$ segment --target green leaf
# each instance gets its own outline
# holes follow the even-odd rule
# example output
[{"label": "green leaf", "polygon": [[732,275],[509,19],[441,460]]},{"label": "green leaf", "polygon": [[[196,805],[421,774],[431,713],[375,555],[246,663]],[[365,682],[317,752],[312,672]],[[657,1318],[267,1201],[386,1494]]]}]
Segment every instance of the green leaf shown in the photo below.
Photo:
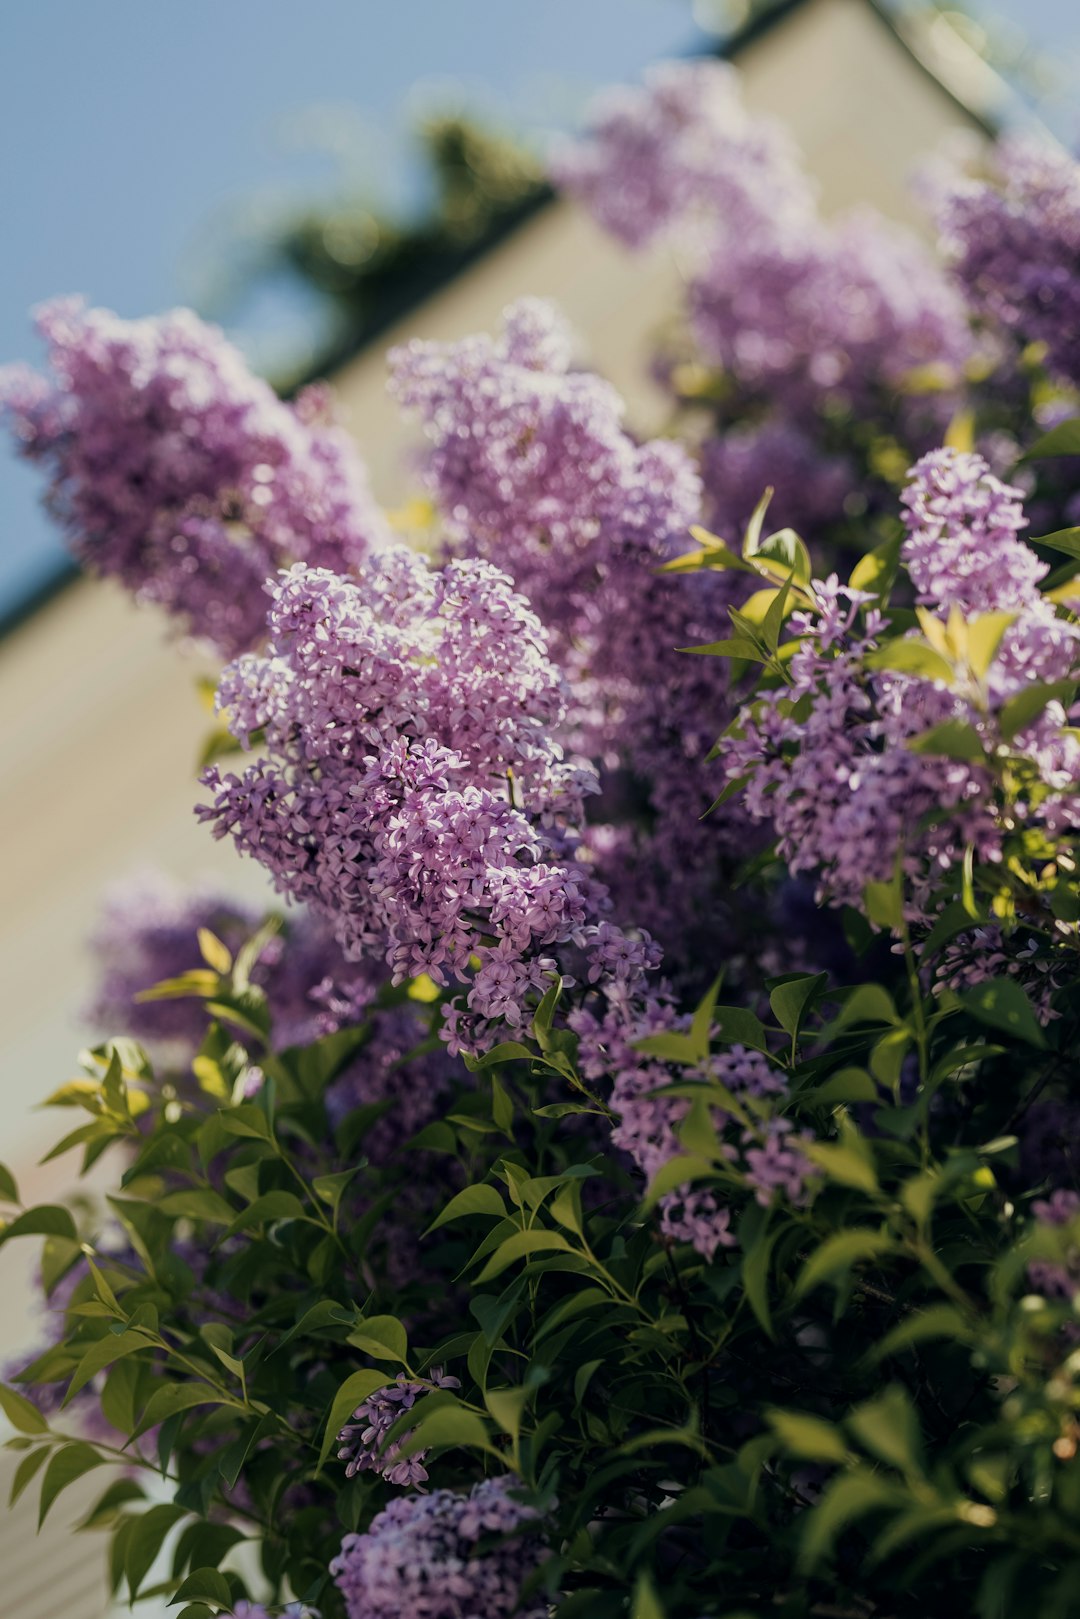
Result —
[{"label": "green leaf", "polygon": [[769,994],[770,1007],[779,1024],[793,1039],[797,1038],[807,1012],[827,982],[828,975],[824,973],[791,979],[774,987]]},{"label": "green leaf", "polygon": [[795,1291],[797,1296],[802,1297],[824,1282],[829,1282],[845,1274],[857,1263],[875,1260],[896,1249],[896,1242],[886,1233],[868,1228],[857,1228],[838,1232],[824,1241],[808,1259],[796,1283]]},{"label": "green leaf", "polygon": [[856,565],[849,579],[849,586],[855,590],[868,592],[881,597],[885,596],[891,588],[898,570],[901,551],[902,536],[896,535],[863,556]]},{"label": "green leaf", "polygon": [[1015,612],[985,612],[971,618],[967,625],[967,661],[972,671],[979,680],[984,679],[999,650],[1005,632],[1015,623],[1018,616]]},{"label": "green leaf", "polygon": [[1014,979],[1004,977],[987,980],[960,994],[960,1002],[971,1015],[984,1024],[1008,1033],[1038,1049],[1045,1049],[1047,1042],[1042,1028],[1022,987]]},{"label": "green leaf", "polygon": [[810,1461],[843,1464],[848,1457],[848,1448],[839,1429],[817,1417],[805,1413],[773,1409],[765,1413],[767,1421],[790,1454]]},{"label": "green leaf", "polygon": [[235,1404],[230,1398],[223,1396],[215,1386],[206,1382],[193,1381],[185,1383],[166,1382],[153,1393],[145,1408],[134,1437],[160,1425],[179,1413],[201,1406],[218,1406]]},{"label": "green leaf", "polygon": [[771,1231],[763,1231],[745,1254],[742,1266],[742,1276],[744,1291],[755,1317],[767,1336],[775,1340],[775,1332],[772,1321],[769,1294],[769,1279],[772,1254],[780,1233],[778,1228]]},{"label": "green leaf", "polygon": [[710,1161],[695,1154],[678,1154],[662,1163],[649,1183],[643,1203],[645,1208],[651,1208],[666,1194],[696,1180],[715,1177],[715,1168]]},{"label": "green leaf", "polygon": [[681,647],[679,651],[690,654],[726,657],[761,663],[765,661],[761,647],[755,642],[743,637],[722,639],[708,644]]},{"label": "green leaf", "polygon": [[870,983],[859,986],[846,997],[839,1013],[831,1026],[832,1032],[860,1023],[883,1024],[895,1024],[900,1021],[894,1002],[888,992],[879,984]]},{"label": "green leaf", "polygon": [[880,1100],[878,1089],[871,1075],[864,1068],[846,1067],[831,1075],[822,1085],[802,1094],[801,1098],[806,1104],[814,1106],[856,1102],[872,1102]]},{"label": "green leaf", "polygon": [[22,1395],[4,1384],[0,1383],[0,1407],[11,1424],[19,1432],[25,1434],[40,1434],[48,1431],[48,1422],[32,1403]]},{"label": "green leaf", "polygon": [[866,884],[864,890],[864,903],[867,916],[875,925],[897,931],[903,924],[902,896],[899,884],[894,878],[887,882],[874,881]]},{"label": "green leaf", "polygon": [[967,908],[959,901],[953,901],[948,904],[938,917],[923,946],[923,959],[926,960],[957,935],[970,930],[975,925]]},{"label": "green leaf", "polygon": [[99,1455],[92,1445],[77,1441],[54,1452],[50,1458],[42,1480],[38,1525],[39,1529],[52,1506],[63,1490],[90,1471],[104,1464],[108,1458]]},{"label": "green leaf", "polygon": [[866,656],[865,663],[870,669],[895,671],[951,686],[954,679],[954,670],[947,660],[922,640],[906,638],[887,642]]},{"label": "green leaf", "polygon": [[1048,547],[1066,555],[1075,560],[1080,560],[1080,527],[1071,527],[1044,535],[1030,537],[1029,543]]},{"label": "green leaf", "polygon": [[20,1202],[16,1181],[10,1170],[4,1165],[0,1163],[0,1201],[5,1201],[18,1206]]},{"label": "green leaf", "polygon": [[714,1021],[719,1029],[721,1038],[726,1042],[745,1045],[763,1052],[768,1050],[764,1026],[756,1015],[740,1007],[716,1006],[713,1013]]},{"label": "green leaf", "polygon": [[329,1299],[321,1299],[309,1308],[297,1322],[281,1338],[270,1353],[275,1353],[297,1337],[315,1334],[324,1328],[333,1327],[354,1326],[356,1318],[355,1311]]},{"label": "green leaf", "polygon": [[197,931],[197,939],[203,959],[212,970],[223,977],[231,972],[233,964],[232,955],[222,941],[210,930],[201,926]]},{"label": "green leaf", "polygon": [[371,1395],[388,1385],[387,1373],[365,1368],[351,1374],[339,1388],[332,1402],[326,1424],[317,1467],[322,1467],[341,1429],[350,1420],[355,1410]]},{"label": "green leaf", "polygon": [[389,1315],[377,1315],[362,1319],[346,1340],[349,1344],[378,1359],[404,1363],[408,1355],[408,1343],[406,1329],[396,1317]]},{"label": "green leaf", "polygon": [[227,1609],[232,1607],[232,1592],[228,1581],[218,1568],[199,1568],[190,1573],[167,1604],[172,1606],[180,1602],[201,1599],[212,1601]]},{"label": "green leaf", "polygon": [[978,732],[972,725],[957,719],[949,719],[907,740],[906,745],[909,750],[918,754],[981,762],[986,758],[985,746]]},{"label": "green leaf", "polygon": [[1003,740],[1010,741],[1031,724],[1045,709],[1050,702],[1059,701],[1068,709],[1076,694],[1076,682],[1071,679],[1047,683],[1037,682],[1023,688],[1003,705],[998,715],[998,727]]},{"label": "green leaf", "polygon": [[163,1197],[158,1205],[162,1212],[171,1216],[184,1217],[221,1225],[229,1225],[236,1216],[236,1211],[220,1194],[208,1188],[176,1191]]},{"label": "green leaf", "polygon": [[522,1416],[529,1399],[529,1391],[522,1387],[517,1387],[499,1390],[486,1390],[484,1398],[484,1402],[489,1412],[501,1430],[516,1442],[520,1433]]},{"label": "green leaf", "polygon": [[811,1572],[826,1558],[839,1534],[850,1523],[870,1512],[906,1502],[908,1498],[896,1488],[889,1485],[869,1470],[862,1469],[855,1473],[846,1474],[830,1482],[817,1506],[805,1515],[805,1525],[799,1552],[799,1565],[803,1572]]},{"label": "green leaf", "polygon": [[641,1038],[633,1043],[633,1049],[665,1061],[686,1064],[692,1064],[699,1061],[697,1042],[689,1035],[672,1031]]},{"label": "green leaf", "polygon": [[478,1447],[486,1450],[491,1448],[488,1430],[482,1418],[476,1413],[455,1402],[441,1403],[424,1416],[424,1401],[416,1408],[417,1424],[400,1442],[400,1454],[403,1459],[419,1450],[431,1448]]},{"label": "green leaf", "polygon": [[971,1329],[963,1313],[955,1305],[944,1303],[930,1306],[907,1317],[870,1348],[868,1358],[875,1362],[924,1341],[943,1338],[965,1343],[971,1341]]},{"label": "green leaf", "polygon": [[65,1405],[101,1371],[123,1357],[152,1348],[151,1342],[143,1332],[125,1331],[119,1334],[107,1333],[96,1341],[86,1350],[78,1364],[64,1398]]},{"label": "green leaf", "polygon": [[501,1063],[520,1060],[537,1061],[537,1052],[519,1042],[507,1041],[497,1045],[479,1057],[466,1057],[465,1064],[470,1072],[481,1071]]},{"label": "green leaf", "polygon": [[245,1103],[233,1108],[219,1110],[213,1117],[228,1134],[251,1137],[273,1142],[273,1133],[268,1119],[260,1107],[251,1103]]},{"label": "green leaf", "polygon": [[1058,424],[1043,435],[1020,457],[1021,461],[1065,455],[1080,454],[1080,418],[1075,418]]},{"label": "green leaf", "polygon": [[542,998],[534,1014],[532,1031],[542,1053],[550,1049],[552,1028],[555,1011],[562,993],[562,978],[556,978],[549,987]]},{"label": "green leaf", "polygon": [[48,1446],[40,1446],[36,1449],[32,1450],[21,1459],[13,1477],[8,1503],[9,1509],[14,1506],[46,1460],[49,1454]]},{"label": "green leaf", "polygon": [[696,1046],[701,1060],[708,1055],[717,999],[723,976],[721,972],[715,978],[696,1008],[693,1016],[691,1028],[691,1038]]},{"label": "green leaf", "polygon": [[908,1474],[918,1476],[922,1473],[922,1444],[917,1417],[907,1392],[897,1383],[885,1389],[880,1396],[859,1406],[847,1416],[846,1425],[859,1441],[877,1458]]},{"label": "green leaf", "polygon": [[135,1520],[126,1542],[124,1568],[132,1601],[136,1598],[143,1581],[156,1561],[166,1537],[175,1524],[187,1514],[187,1509],[173,1501],[152,1506]]},{"label": "green leaf", "polygon": [[359,1170],[359,1165],[352,1168],[315,1177],[311,1183],[316,1196],[331,1207],[332,1213],[336,1217],[345,1190]]},{"label": "green leaf", "polygon": [[630,1615],[630,1619],[665,1619],[665,1610],[658,1597],[650,1575],[644,1570],[638,1577],[634,1592]]},{"label": "green leaf", "polygon": [[145,1499],[145,1492],[135,1480],[128,1478],[115,1479],[103,1492],[89,1512],[77,1527],[81,1531],[99,1527],[117,1521],[121,1507],[133,1501]]},{"label": "green leaf", "polygon": [[869,1193],[876,1192],[878,1185],[875,1170],[866,1147],[861,1150],[850,1144],[844,1145],[813,1141],[799,1144],[804,1153],[831,1181]]},{"label": "green leaf", "polygon": [[310,1220],[304,1205],[296,1194],[281,1189],[258,1196],[247,1208],[234,1218],[228,1229],[228,1235],[233,1235],[257,1225],[282,1220]]},{"label": "green leaf", "polygon": [[572,1253],[577,1252],[565,1236],[550,1230],[535,1228],[516,1232],[501,1243],[477,1278],[477,1283],[483,1283],[498,1275],[515,1261],[539,1253],[558,1251]]},{"label": "green leaf", "polygon": [[70,1212],[62,1206],[42,1205],[30,1209],[19,1215],[9,1224],[0,1227],[0,1245],[15,1236],[40,1235],[63,1237],[77,1242],[77,1232]]}]

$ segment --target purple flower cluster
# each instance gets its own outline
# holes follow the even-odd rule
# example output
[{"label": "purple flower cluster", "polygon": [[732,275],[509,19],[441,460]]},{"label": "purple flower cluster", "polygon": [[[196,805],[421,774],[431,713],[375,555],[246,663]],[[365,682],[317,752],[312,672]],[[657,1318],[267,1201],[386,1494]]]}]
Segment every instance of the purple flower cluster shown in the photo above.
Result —
[{"label": "purple flower cluster", "polygon": [[1071,155],[1055,144],[1014,136],[997,144],[989,177],[970,178],[955,174],[939,204],[939,224],[944,246],[958,280],[974,309],[1022,343],[1044,344],[1047,369],[1070,384],[1080,384],[1080,166]]},{"label": "purple flower cluster", "polygon": [[[712,638],[738,588],[727,575],[658,575],[658,565],[690,548],[687,530],[699,513],[702,490],[685,450],[668,441],[639,444],[622,427],[623,403],[604,380],[570,369],[570,342],[552,306],[529,299],[508,309],[501,338],[476,336],[455,344],[414,343],[394,356],[394,386],[403,403],[421,414],[432,443],[427,475],[439,502],[451,551],[486,557],[507,570],[545,624],[574,696],[566,726],[573,746],[600,762],[602,795],[587,842],[620,914],[656,933],[675,962],[700,959],[706,931],[715,949],[717,917],[724,915],[718,831],[727,824],[722,815],[706,828],[700,818],[718,789],[703,767],[725,701],[726,673],[714,660],[690,659],[676,649]],[[745,854],[745,828],[739,820],[729,844]]]},{"label": "purple flower cluster", "polygon": [[[579,1039],[578,1062],[585,1079],[604,1084],[614,1078],[609,1102],[618,1118],[611,1137],[650,1181],[664,1164],[683,1151],[678,1132],[691,1107],[688,1098],[663,1094],[673,1075],[667,1065],[639,1049],[652,1036],[685,1031],[689,1020],[677,1014],[663,986],[650,991],[645,976],[659,965],[659,954],[649,940],[632,941],[611,928],[608,938],[602,926],[591,949],[588,976],[601,993],[602,1005],[580,1008],[568,1020]],[[788,1089],[781,1073],[764,1054],[735,1045],[710,1057],[704,1064],[679,1076],[721,1084],[737,1101],[739,1119],[713,1107],[711,1115],[730,1165],[732,1188],[749,1188],[757,1201],[766,1207],[779,1195],[798,1205],[805,1200],[812,1171],[789,1122],[778,1112]],[[736,1245],[729,1207],[713,1186],[698,1189],[686,1184],[665,1195],[660,1202],[662,1232],[672,1240],[690,1243],[709,1261],[719,1248]]]},{"label": "purple flower cluster", "polygon": [[815,196],[787,130],[771,121],[750,115],[743,104],[736,70],[717,61],[665,62],[648,69],[641,88],[617,87],[602,92],[593,103],[584,139],[563,142],[552,155],[549,168],[556,183],[582,200],[601,225],[631,248],[639,249],[675,232],[681,235],[688,220],[700,221],[707,230],[718,217],[728,220],[733,234],[757,223],[763,212],[784,216],[794,225],[810,225],[815,213]]},{"label": "purple flower cluster", "polygon": [[[870,672],[865,662],[884,626],[870,599],[831,580],[814,584],[815,610],[793,615],[792,624],[802,639],[789,664],[791,685],[746,705],[725,757],[728,776],[746,781],[745,804],[753,817],[775,823],[781,853],[792,871],[817,872],[822,897],[858,905],[867,882],[890,880],[899,853],[904,871],[928,902],[937,878],[958,868],[969,845],[982,862],[1000,860],[1004,833],[995,809],[993,777],[979,761],[911,751],[910,740],[949,720],[959,722],[996,747],[995,714],[1034,680],[1060,680],[1076,665],[1079,635],[1037,592],[1044,568],[1016,536],[1024,522],[1014,491],[996,481],[981,459],[946,448],[926,456],[913,470],[904,500],[909,533],[903,556],[925,606],[944,620],[950,611],[972,614],[997,611],[1011,614],[982,691],[892,671]],[[1039,805],[1039,818],[1051,832],[1076,824],[1080,755],[1060,703],[1052,702],[1010,742],[1032,760],[1052,793]]]},{"label": "purple flower cluster", "polygon": [[239,777],[210,769],[203,778],[215,796],[201,815],[267,867],[279,890],[329,918],[349,959],[381,953],[397,981],[427,972],[437,983],[469,982],[467,1005],[447,1020],[451,1050],[482,1044],[491,1025],[518,1022],[555,969],[548,948],[580,937],[601,897],[573,852],[591,772],[566,760],[554,736],[566,716],[562,682],[547,656],[541,625],[503,574],[484,562],[453,562],[437,574],[405,549],[390,549],[367,562],[355,583],[298,564],[273,587],[268,655],[246,655],[224,671],[218,697],[236,735],[261,732],[260,758]]},{"label": "purple flower cluster", "polygon": [[330,1570],[345,1600],[348,1619],[480,1619],[543,1619],[548,1609],[542,1601],[523,1611],[520,1600],[525,1582],[541,1565],[545,1556],[536,1510],[513,1497],[517,1481],[508,1475],[483,1480],[464,1496],[445,1490],[395,1499],[377,1516],[364,1534],[348,1534]]},{"label": "purple flower cluster", "polygon": [[291,559],[347,570],[388,535],[370,494],[366,474],[347,435],[332,423],[324,390],[309,390],[289,406],[252,373],[221,333],[187,311],[132,322],[66,298],[43,307],[37,325],[48,346],[51,376],[17,366],[0,373],[0,406],[24,455],[45,465],[50,475],[49,498],[78,561],[175,615],[185,629],[232,655],[260,640],[265,621],[264,580]]},{"label": "purple flower cluster", "polygon": [[[798,421],[812,420],[823,409],[869,410],[882,389],[892,391],[924,367],[955,387],[973,350],[964,304],[935,263],[912,237],[868,213],[827,224],[817,213],[813,189],[783,135],[742,108],[736,76],[723,64],[671,63],[654,70],[643,87],[605,98],[581,143],[556,157],[555,177],[590,207],[600,223],[637,248],[661,234],[676,236],[689,275],[689,314],[702,359],[726,371],[747,399],[782,403],[782,413]],[[947,420],[948,401],[942,397],[935,408],[939,427]]]},{"label": "purple flower cluster", "polygon": [[[85,1015],[105,1035],[122,1029],[149,1047],[156,1058],[168,1063],[188,1063],[204,1037],[206,1022],[200,1002],[192,998],[138,1000],[141,992],[202,966],[197,935],[204,928],[220,939],[234,956],[265,919],[254,909],[206,887],[183,888],[160,873],[147,873],[116,886],[107,895],[89,945],[100,974]],[[266,991],[271,1002],[277,1045],[306,1044],[328,1030],[329,1019],[316,998],[319,985],[348,967],[325,927],[307,915],[298,914],[287,930],[267,940],[252,971],[252,981]]]},{"label": "purple flower cluster", "polygon": [[[330,1125],[335,1129],[354,1108],[384,1101],[393,1104],[365,1136],[365,1151],[377,1162],[384,1162],[395,1148],[429,1121],[450,1081],[453,1067],[444,1050],[416,1052],[427,1037],[422,1008],[414,1003],[380,1007],[377,993],[388,977],[381,962],[347,962],[325,918],[298,909],[279,933],[266,940],[250,978],[267,996],[276,1048],[303,1045],[347,1027],[369,1025],[369,1037],[328,1088],[325,1099]],[[256,911],[207,889],[184,890],[159,875],[148,875],[118,887],[108,898],[91,942],[100,975],[87,1016],[106,1036],[123,1029],[148,1047],[159,1077],[180,1075],[188,1069],[207,1031],[204,1003],[193,997],[138,1001],[139,992],[200,967],[197,931],[208,928],[235,955],[263,920]]]},{"label": "purple flower cluster", "polygon": [[433,1388],[458,1389],[461,1385],[458,1379],[444,1373],[441,1367],[434,1367],[424,1383],[409,1380],[404,1374],[399,1374],[395,1382],[369,1396],[356,1410],[351,1421],[343,1427],[338,1435],[338,1458],[346,1462],[346,1477],[350,1478],[360,1471],[372,1471],[398,1486],[411,1487],[426,1482],[429,1476],[423,1462],[428,1452],[421,1450],[401,1459],[402,1446],[411,1435],[411,1429],[386,1447],[385,1435],[402,1414],[413,1407],[417,1399]]},{"label": "purple flower cluster", "polygon": [[1021,505],[1022,491],[997,480],[981,456],[944,448],[930,452],[918,462],[901,497],[908,536],[903,551],[904,564],[923,604],[945,609],[955,605],[968,612],[1023,609],[1037,603],[1037,584],[1049,569],[1018,536],[1028,524]]}]

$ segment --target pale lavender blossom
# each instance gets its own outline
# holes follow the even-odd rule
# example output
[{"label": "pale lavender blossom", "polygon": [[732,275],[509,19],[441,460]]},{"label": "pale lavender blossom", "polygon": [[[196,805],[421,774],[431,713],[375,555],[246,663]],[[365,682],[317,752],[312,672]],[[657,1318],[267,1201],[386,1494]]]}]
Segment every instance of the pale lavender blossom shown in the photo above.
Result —
[{"label": "pale lavender blossom", "polygon": [[[519,1482],[507,1475],[482,1480],[465,1496],[446,1490],[396,1498],[376,1516],[365,1534],[348,1534],[330,1570],[344,1599],[348,1619],[506,1619],[545,1619],[547,1604],[534,1598],[527,1610],[521,1607],[523,1585],[546,1558],[537,1510],[514,1497]],[[495,1537],[502,1537],[479,1552],[479,1541],[490,1542]]]},{"label": "pale lavender blossom", "polygon": [[973,178],[957,173],[941,189],[938,220],[944,246],[958,280],[973,307],[1020,342],[1044,345],[1048,370],[1075,386],[1080,380],[1080,167],[1072,155],[1049,141],[1014,135],[999,142],[989,160],[989,174]]},{"label": "pale lavender blossom", "polygon": [[429,1475],[423,1464],[428,1451],[422,1449],[403,1459],[400,1452],[413,1430],[406,1432],[389,1445],[385,1445],[385,1436],[401,1415],[415,1405],[416,1400],[433,1388],[457,1389],[461,1387],[459,1379],[444,1373],[442,1367],[434,1367],[424,1382],[416,1382],[399,1373],[395,1382],[369,1396],[355,1411],[352,1418],[338,1433],[338,1458],[346,1462],[345,1475],[351,1479],[357,1472],[372,1471],[399,1487],[412,1487],[427,1481]]},{"label": "pale lavender blossom", "polygon": [[326,390],[310,389],[289,405],[253,374],[221,333],[184,309],[153,319],[126,321],[108,311],[87,309],[78,299],[62,299],[42,307],[36,324],[47,343],[50,376],[15,365],[0,373],[0,406],[22,454],[46,467],[50,506],[62,522],[76,560],[97,574],[114,577],[140,598],[160,604],[188,631],[231,655],[261,639],[265,622],[264,581],[291,559],[346,570],[387,539],[388,529],[369,492],[366,473],[347,435],[332,422]]}]

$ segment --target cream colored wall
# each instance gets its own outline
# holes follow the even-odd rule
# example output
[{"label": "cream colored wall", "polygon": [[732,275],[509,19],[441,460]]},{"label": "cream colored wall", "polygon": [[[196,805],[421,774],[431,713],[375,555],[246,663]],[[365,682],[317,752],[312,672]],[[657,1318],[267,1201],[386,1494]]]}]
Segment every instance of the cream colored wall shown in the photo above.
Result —
[{"label": "cream colored wall", "polygon": [[[62,1192],[75,1167],[68,1161],[35,1171],[34,1160],[58,1132],[55,1117],[30,1112],[37,1099],[68,1077],[82,1036],[75,1010],[85,996],[94,968],[83,946],[105,884],[141,866],[161,866],[179,879],[218,875],[229,891],[254,898],[267,893],[260,875],[194,823],[194,759],[208,720],[192,690],[200,664],[164,641],[157,614],[139,611],[112,589],[83,581],[49,604],[0,645],[0,702],[5,770],[0,792],[4,869],[0,923],[0,1152],[36,1199]],[[494,326],[505,303],[525,292],[558,298],[582,337],[582,356],[605,372],[628,397],[636,424],[652,429],[661,422],[665,404],[646,376],[652,334],[679,291],[679,268],[668,255],[635,260],[616,248],[571,204],[550,207],[401,325],[401,331],[345,368],[336,379],[344,415],[371,468],[376,491],[387,504],[399,505],[415,486],[408,459],[418,440],[385,397],[385,347],[404,336],[450,338]],[[807,8],[746,52],[741,64],[749,103],[787,120],[803,146],[829,208],[869,200],[896,219],[912,217],[905,181],[913,163],[965,119],[916,68],[858,0],[812,0]],[[28,1594],[17,1619],[46,1619],[53,1610],[30,1599],[48,1545],[27,1535],[29,1506],[7,1518],[0,1503],[0,1566],[9,1589],[21,1579]],[[0,1322],[0,1361],[24,1342],[26,1249],[0,1250],[0,1281],[6,1306]],[[65,1574],[64,1619],[101,1619],[105,1598],[93,1572],[82,1586]]]}]

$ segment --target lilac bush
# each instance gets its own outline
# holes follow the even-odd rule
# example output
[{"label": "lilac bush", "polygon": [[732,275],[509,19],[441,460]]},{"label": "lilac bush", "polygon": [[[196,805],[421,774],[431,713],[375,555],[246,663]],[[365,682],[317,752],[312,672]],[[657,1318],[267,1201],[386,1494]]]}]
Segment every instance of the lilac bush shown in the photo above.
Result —
[{"label": "lilac bush", "polygon": [[495,334],[403,345],[391,357],[391,392],[424,426],[433,554],[395,543],[320,395],[283,404],[194,316],[130,323],[64,302],[43,315],[53,374],[6,373],[4,409],[81,561],[167,609],[226,657],[199,816],[270,878],[283,915],[147,878],[109,901],[97,933],[96,1044],[50,1099],[78,1120],[55,1149],[116,1168],[109,1200],[28,1207],[0,1165],[1,1241],[42,1236],[43,1344],[7,1370],[0,1403],[15,1433],[14,1499],[40,1479],[42,1515],[74,1478],[113,1470],[85,1526],[108,1530],[113,1589],[164,1600],[184,1619],[720,1619],[756,1615],[1071,1614],[1080,1602],[1077,1343],[1080,1219],[1077,566],[1071,214],[1077,171],[1060,153],[1006,146],[978,182],[954,182],[938,256],[870,216],[826,221],[787,136],[747,113],[729,68],[684,62],[608,97],[555,175],[631,251],[678,251],[688,294],[654,361],[674,408],[664,437],[641,439],[611,385],[575,364],[575,339],[551,304],[520,298]]}]

